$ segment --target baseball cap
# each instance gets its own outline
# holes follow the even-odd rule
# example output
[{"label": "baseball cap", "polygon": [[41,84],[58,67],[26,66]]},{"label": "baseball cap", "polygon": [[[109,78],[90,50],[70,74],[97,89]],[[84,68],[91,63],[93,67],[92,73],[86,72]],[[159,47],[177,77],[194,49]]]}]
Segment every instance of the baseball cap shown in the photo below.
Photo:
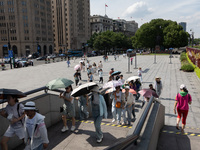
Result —
[{"label": "baseball cap", "polygon": [[180,89],[187,89],[185,85],[183,84],[181,84],[180,87]]}]

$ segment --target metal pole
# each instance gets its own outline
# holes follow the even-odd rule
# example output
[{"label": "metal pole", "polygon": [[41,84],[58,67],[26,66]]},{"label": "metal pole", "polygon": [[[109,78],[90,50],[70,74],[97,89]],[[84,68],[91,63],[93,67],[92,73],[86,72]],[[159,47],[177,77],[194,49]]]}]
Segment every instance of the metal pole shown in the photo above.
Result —
[{"label": "metal pole", "polygon": [[137,69],[137,56],[136,58],[137,53],[136,52],[135,59],[135,68],[133,69]]},{"label": "metal pole", "polygon": [[[11,49],[10,41],[9,32],[10,30],[8,26],[8,22],[7,24],[7,28],[8,36],[8,55],[9,53],[10,48]],[[10,56],[10,69],[12,69],[12,58]]]},{"label": "metal pole", "polygon": [[172,64],[171,60],[172,54],[172,50],[171,48],[170,55],[170,63],[168,64]]},{"label": "metal pole", "polygon": [[155,51],[154,60],[154,64],[156,64],[156,49]]},{"label": "metal pole", "polygon": [[133,72],[130,72],[130,57],[128,55],[128,72],[125,72],[128,74]]}]

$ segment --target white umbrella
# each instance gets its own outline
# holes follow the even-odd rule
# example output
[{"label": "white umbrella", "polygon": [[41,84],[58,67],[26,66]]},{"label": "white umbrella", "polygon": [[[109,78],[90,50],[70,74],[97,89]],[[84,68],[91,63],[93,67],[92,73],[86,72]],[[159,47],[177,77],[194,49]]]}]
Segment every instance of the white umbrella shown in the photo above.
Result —
[{"label": "white umbrella", "polygon": [[80,69],[80,65],[79,64],[75,66],[74,67],[75,72],[76,71]]},{"label": "white umbrella", "polygon": [[92,89],[96,86],[98,86],[97,83],[91,82],[89,82],[81,85],[77,88],[73,90],[71,94],[73,97],[77,97],[82,95],[90,93],[91,89]]},{"label": "white umbrella", "polygon": [[129,77],[126,81],[129,81],[127,82],[134,80],[132,81],[136,81],[136,79],[140,79],[140,77],[138,76],[133,76]]},{"label": "white umbrella", "polygon": [[119,81],[113,80],[114,81],[110,81],[104,84],[103,87],[104,88],[110,88],[120,86],[124,85],[123,84],[123,83]]}]

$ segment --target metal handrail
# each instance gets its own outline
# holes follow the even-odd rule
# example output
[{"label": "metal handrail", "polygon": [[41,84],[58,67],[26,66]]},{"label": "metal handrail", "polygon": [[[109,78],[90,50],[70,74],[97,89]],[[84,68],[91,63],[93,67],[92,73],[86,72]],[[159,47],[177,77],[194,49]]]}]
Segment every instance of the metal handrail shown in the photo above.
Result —
[{"label": "metal handrail", "polygon": [[140,118],[138,123],[132,135],[128,137],[122,141],[120,141],[116,143],[113,145],[112,145],[105,149],[106,150],[122,150],[128,147],[130,144],[137,143],[137,139],[139,138],[140,134],[141,131],[145,122],[149,112],[152,104],[153,102],[154,97],[152,96],[150,99],[150,100],[145,108],[143,113]]},{"label": "metal handrail", "polygon": [[44,87],[38,88],[27,92],[23,92],[25,93],[23,94],[30,95],[34,93],[39,92],[44,90],[46,94],[48,89],[45,85]]}]

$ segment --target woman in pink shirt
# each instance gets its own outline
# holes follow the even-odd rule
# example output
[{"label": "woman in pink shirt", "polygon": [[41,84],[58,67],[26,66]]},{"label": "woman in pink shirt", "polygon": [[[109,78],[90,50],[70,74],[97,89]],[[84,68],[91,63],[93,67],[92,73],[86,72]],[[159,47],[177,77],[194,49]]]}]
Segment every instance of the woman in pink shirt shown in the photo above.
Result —
[{"label": "woman in pink shirt", "polygon": [[176,113],[176,108],[178,113],[177,119],[177,123],[176,127],[179,131],[179,123],[181,119],[182,116],[182,127],[181,132],[184,133],[185,123],[186,125],[186,120],[189,108],[189,105],[187,104],[191,104],[192,100],[191,96],[192,95],[188,94],[188,91],[185,85],[183,84],[181,85],[180,86],[180,91],[181,89],[180,93],[177,94],[175,99],[174,110],[175,115]]}]

